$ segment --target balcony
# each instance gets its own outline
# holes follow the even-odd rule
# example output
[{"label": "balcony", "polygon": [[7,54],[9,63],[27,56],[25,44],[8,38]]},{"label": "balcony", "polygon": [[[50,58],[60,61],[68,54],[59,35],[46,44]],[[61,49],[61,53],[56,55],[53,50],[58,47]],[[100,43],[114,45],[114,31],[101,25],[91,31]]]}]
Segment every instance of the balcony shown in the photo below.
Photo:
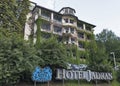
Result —
[{"label": "balcony", "polygon": [[92,28],[90,27],[86,27],[85,31],[89,33],[92,33]]},{"label": "balcony", "polygon": [[44,33],[40,36],[45,39],[49,39],[51,36],[51,34],[50,33],[44,34]]},{"label": "balcony", "polygon": [[62,27],[56,26],[54,26],[54,30],[53,33],[55,34],[62,35]]},{"label": "balcony", "polygon": [[58,20],[53,19],[53,24],[62,26],[62,22]]},{"label": "balcony", "polygon": [[64,41],[64,44],[70,44],[70,41]]},{"label": "balcony", "polygon": [[78,38],[78,39],[83,40],[84,40],[84,33],[79,33],[77,34]]},{"label": "balcony", "polygon": [[63,21],[63,25],[68,26],[72,26],[76,27],[77,25],[74,19],[65,18],[61,21]]},{"label": "balcony", "polygon": [[73,44],[77,45],[76,39],[75,38],[71,38],[71,44]]},{"label": "balcony", "polygon": [[83,29],[83,24],[79,23],[77,24],[78,30],[83,30],[84,28]]},{"label": "balcony", "polygon": [[41,15],[41,19],[43,19],[49,21],[51,20],[50,17],[49,17],[45,15]]},{"label": "balcony", "polygon": [[75,32],[74,28],[69,27],[65,27],[64,29],[64,33],[69,33],[74,34]]},{"label": "balcony", "polygon": [[82,43],[78,42],[78,49],[81,50],[85,50],[84,45]]},{"label": "balcony", "polygon": [[77,45],[77,43],[76,38],[71,37],[67,37],[64,42],[64,44],[70,44]]},{"label": "balcony", "polygon": [[51,20],[51,13],[50,12],[45,10],[41,10],[41,15],[40,15],[42,19],[49,21]]},{"label": "balcony", "polygon": [[75,29],[71,27],[65,27],[63,33],[70,36],[78,38],[77,37],[77,35]]},{"label": "balcony", "polygon": [[53,23],[62,25],[62,16],[60,15],[54,14],[53,19]]},{"label": "balcony", "polygon": [[86,39],[87,41],[91,41],[92,39],[92,34],[88,34],[90,35],[86,35]]},{"label": "balcony", "polygon": [[51,23],[43,22],[41,25],[41,31],[51,32],[49,31],[51,31],[50,24]]}]

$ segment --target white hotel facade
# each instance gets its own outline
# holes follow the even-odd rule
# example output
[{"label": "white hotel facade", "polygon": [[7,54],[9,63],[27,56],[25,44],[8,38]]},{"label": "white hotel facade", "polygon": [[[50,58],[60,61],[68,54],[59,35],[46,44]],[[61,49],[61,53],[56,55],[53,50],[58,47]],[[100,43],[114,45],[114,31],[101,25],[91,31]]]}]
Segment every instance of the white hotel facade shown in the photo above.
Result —
[{"label": "white hotel facade", "polygon": [[34,41],[36,41],[36,36],[35,34],[37,30],[37,25],[35,21],[40,17],[44,22],[42,22],[41,26],[40,24],[41,32],[50,33],[52,33],[59,36],[60,39],[61,37],[61,40],[64,36],[66,37],[64,41],[63,42],[64,44],[68,44],[72,45],[73,44],[77,46],[79,50],[84,51],[85,51],[85,49],[83,43],[84,42],[89,42],[91,39],[92,41],[91,37],[93,34],[95,25],[88,23],[79,19],[78,18],[75,14],[76,13],[75,9],[74,9],[70,7],[66,7],[62,8],[59,12],[54,11],[44,7],[36,5],[35,3],[31,3],[31,11],[27,16],[27,21],[25,27],[24,37],[27,41],[28,40],[32,30],[33,30],[35,36],[34,37]]}]

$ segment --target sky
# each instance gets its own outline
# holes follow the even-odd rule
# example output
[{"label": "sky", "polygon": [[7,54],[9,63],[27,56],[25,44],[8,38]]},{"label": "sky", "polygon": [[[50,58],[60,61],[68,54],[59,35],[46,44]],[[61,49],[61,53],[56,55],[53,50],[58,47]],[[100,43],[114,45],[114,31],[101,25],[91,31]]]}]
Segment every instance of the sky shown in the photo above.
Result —
[{"label": "sky", "polygon": [[46,7],[46,8],[54,10],[58,12],[62,7],[70,7],[76,10],[76,15],[79,19],[92,24],[96,25],[96,27],[94,29],[94,33],[97,34],[99,33],[104,29],[112,30],[116,35],[120,37],[120,0],[31,0],[32,2],[36,2],[38,5]]}]

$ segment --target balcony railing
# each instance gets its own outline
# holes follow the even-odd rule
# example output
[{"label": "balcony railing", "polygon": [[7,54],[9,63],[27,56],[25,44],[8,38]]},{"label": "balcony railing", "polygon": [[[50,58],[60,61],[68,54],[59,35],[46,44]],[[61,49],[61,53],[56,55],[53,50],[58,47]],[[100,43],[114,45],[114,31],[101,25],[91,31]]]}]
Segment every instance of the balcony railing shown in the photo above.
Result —
[{"label": "balcony railing", "polygon": [[46,20],[49,21],[50,21],[51,18],[50,17],[45,15],[41,15],[41,18]]},{"label": "balcony railing", "polygon": [[55,32],[55,31],[52,33],[57,34],[62,36],[62,32]]},{"label": "balcony railing", "polygon": [[41,31],[45,31],[50,32],[51,31],[50,24],[48,23],[45,23],[41,24]]},{"label": "balcony railing", "polygon": [[82,48],[78,47],[79,50],[84,51],[85,51],[85,48]]},{"label": "balcony railing", "polygon": [[54,19],[53,18],[53,23],[62,25],[62,21],[61,21]]}]

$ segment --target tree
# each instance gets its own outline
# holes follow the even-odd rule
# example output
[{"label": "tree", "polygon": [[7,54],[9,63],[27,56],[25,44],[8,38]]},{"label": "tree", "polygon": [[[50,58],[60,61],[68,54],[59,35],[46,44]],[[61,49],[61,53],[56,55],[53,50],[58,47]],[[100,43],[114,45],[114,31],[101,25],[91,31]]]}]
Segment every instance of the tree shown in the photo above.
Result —
[{"label": "tree", "polygon": [[104,45],[106,50],[107,54],[110,54],[110,52],[115,52],[116,60],[120,62],[120,45],[119,47],[120,43],[120,38],[116,36],[113,32],[106,29],[105,28],[102,32],[96,35],[96,39],[97,43],[100,43]]},{"label": "tree", "polygon": [[95,71],[104,72],[102,71],[106,72],[110,71],[109,72],[111,71],[111,67],[109,62],[108,61],[108,57],[106,53],[105,49],[103,45],[99,44],[99,46],[97,45],[95,40],[94,40],[90,42],[88,46],[88,50],[89,54],[88,61],[89,69]]},{"label": "tree", "polygon": [[44,63],[40,63],[41,66],[47,66],[48,65],[54,68],[57,67],[65,67],[67,55],[66,56],[66,51],[62,43],[58,43],[56,39],[52,37],[52,38],[44,40],[46,41],[41,42],[40,46],[38,47],[37,45],[38,56],[42,58],[44,61]]},{"label": "tree", "polygon": [[18,34],[14,32],[11,34],[12,33],[7,33],[7,31],[2,29],[0,29],[0,84],[3,84],[4,86],[8,85],[6,86],[13,86],[13,84],[17,83],[23,75],[22,72],[29,71],[27,72],[31,72],[34,68],[36,65],[37,67],[37,59],[39,59],[38,55],[37,57],[36,55],[36,51],[34,47],[27,42],[24,41]]},{"label": "tree", "polygon": [[29,0],[22,0],[24,1],[18,0],[1,0],[0,3],[0,27],[7,29],[5,28],[8,28],[12,33],[13,31],[21,34],[23,34],[21,32],[23,31],[24,25],[26,21],[26,16],[28,12],[29,6]]}]

